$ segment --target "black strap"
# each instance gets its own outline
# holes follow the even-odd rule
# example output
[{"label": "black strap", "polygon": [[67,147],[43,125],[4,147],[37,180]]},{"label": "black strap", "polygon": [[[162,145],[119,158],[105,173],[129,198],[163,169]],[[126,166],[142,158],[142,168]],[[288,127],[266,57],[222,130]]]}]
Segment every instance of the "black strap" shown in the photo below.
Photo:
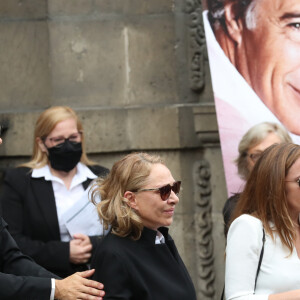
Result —
[{"label": "black strap", "polygon": [[[264,253],[265,236],[265,233],[264,228],[262,228],[263,232],[262,244],[262,248],[260,254],[257,270],[255,280],[254,290],[255,292],[257,280],[261,265]],[[222,290],[221,300],[223,300],[224,299],[225,285],[224,283],[223,292]]]},{"label": "black strap", "polygon": [[261,264],[263,258],[264,252],[265,236],[265,232],[263,227],[263,235],[262,242],[263,242],[261,251],[259,261],[257,270],[255,280],[254,290],[255,292],[257,281],[258,275],[260,270]]}]

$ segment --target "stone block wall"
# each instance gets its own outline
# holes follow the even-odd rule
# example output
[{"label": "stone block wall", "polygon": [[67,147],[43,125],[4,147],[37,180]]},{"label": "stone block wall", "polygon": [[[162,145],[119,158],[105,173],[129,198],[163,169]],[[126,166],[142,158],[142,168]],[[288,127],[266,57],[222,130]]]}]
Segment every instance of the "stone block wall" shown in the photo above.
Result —
[{"label": "stone block wall", "polygon": [[28,160],[32,152],[34,124],[40,112],[51,105],[68,105],[76,110],[83,122],[89,156],[109,169],[118,158],[132,151],[145,151],[159,154],[164,158],[174,177],[182,180],[183,188],[171,232],[195,284],[199,299],[218,299],[223,286],[224,264],[224,244],[221,211],[226,195],[213,99],[202,22],[200,0],[10,0],[0,2],[0,83],[0,124],[7,123],[8,129],[4,136],[4,143],[0,148],[0,180],[6,168]]}]

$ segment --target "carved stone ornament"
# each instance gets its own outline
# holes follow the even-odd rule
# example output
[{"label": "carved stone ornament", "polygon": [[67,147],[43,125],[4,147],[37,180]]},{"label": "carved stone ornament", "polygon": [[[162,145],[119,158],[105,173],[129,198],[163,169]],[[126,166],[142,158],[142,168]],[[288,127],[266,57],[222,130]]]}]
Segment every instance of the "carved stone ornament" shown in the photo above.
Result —
[{"label": "carved stone ornament", "polygon": [[211,176],[209,163],[205,160],[200,160],[195,165],[196,208],[195,222],[196,230],[197,263],[198,283],[198,298],[202,300],[209,299],[213,299],[215,292],[215,281],[214,262],[213,249],[212,226],[212,222],[211,213],[212,209],[211,204],[211,193],[210,176]]},{"label": "carved stone ornament", "polygon": [[204,29],[202,17],[202,5],[201,0],[186,0],[186,12],[189,16],[188,15],[189,49],[189,56],[190,64],[189,77],[191,89],[195,92],[201,92],[204,87],[205,81],[205,70],[204,66],[206,54],[206,46]]}]

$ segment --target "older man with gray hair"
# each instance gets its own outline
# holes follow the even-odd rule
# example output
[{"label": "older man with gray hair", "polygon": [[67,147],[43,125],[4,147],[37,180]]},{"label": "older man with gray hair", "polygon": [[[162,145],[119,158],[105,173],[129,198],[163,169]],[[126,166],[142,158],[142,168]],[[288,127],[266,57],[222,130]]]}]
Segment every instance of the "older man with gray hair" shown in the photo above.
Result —
[{"label": "older man with gray hair", "polygon": [[[300,0],[206,0],[207,9],[203,14],[211,73],[220,130],[221,142],[227,140],[231,149],[236,146],[242,135],[252,126],[258,123],[267,121],[272,122],[281,122],[292,134],[293,142],[300,142],[300,10]],[[231,164],[236,154],[226,155]],[[231,144],[233,139],[237,140],[235,145]]]},{"label": "older man with gray hair", "polygon": [[300,0],[208,0],[207,3],[209,12],[208,17],[216,38],[219,44],[230,61],[253,89],[258,96],[285,126],[290,131],[298,135],[300,134],[300,51]]}]

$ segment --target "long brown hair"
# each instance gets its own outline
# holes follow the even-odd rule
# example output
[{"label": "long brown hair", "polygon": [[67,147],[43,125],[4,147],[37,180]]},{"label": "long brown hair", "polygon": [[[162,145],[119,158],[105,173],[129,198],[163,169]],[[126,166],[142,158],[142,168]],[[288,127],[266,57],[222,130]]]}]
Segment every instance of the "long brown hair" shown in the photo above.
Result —
[{"label": "long brown hair", "polygon": [[[260,158],[256,163],[246,183],[245,189],[241,194],[238,202],[232,216],[231,222],[242,214],[250,214],[260,219],[267,233],[274,239],[274,230],[278,234],[283,244],[287,246],[292,253],[295,237],[295,228],[289,213],[287,199],[285,189],[285,179],[288,172],[291,167],[300,156],[300,146],[290,143],[274,144],[266,149]],[[270,226],[271,221],[275,226],[275,228]]]}]

